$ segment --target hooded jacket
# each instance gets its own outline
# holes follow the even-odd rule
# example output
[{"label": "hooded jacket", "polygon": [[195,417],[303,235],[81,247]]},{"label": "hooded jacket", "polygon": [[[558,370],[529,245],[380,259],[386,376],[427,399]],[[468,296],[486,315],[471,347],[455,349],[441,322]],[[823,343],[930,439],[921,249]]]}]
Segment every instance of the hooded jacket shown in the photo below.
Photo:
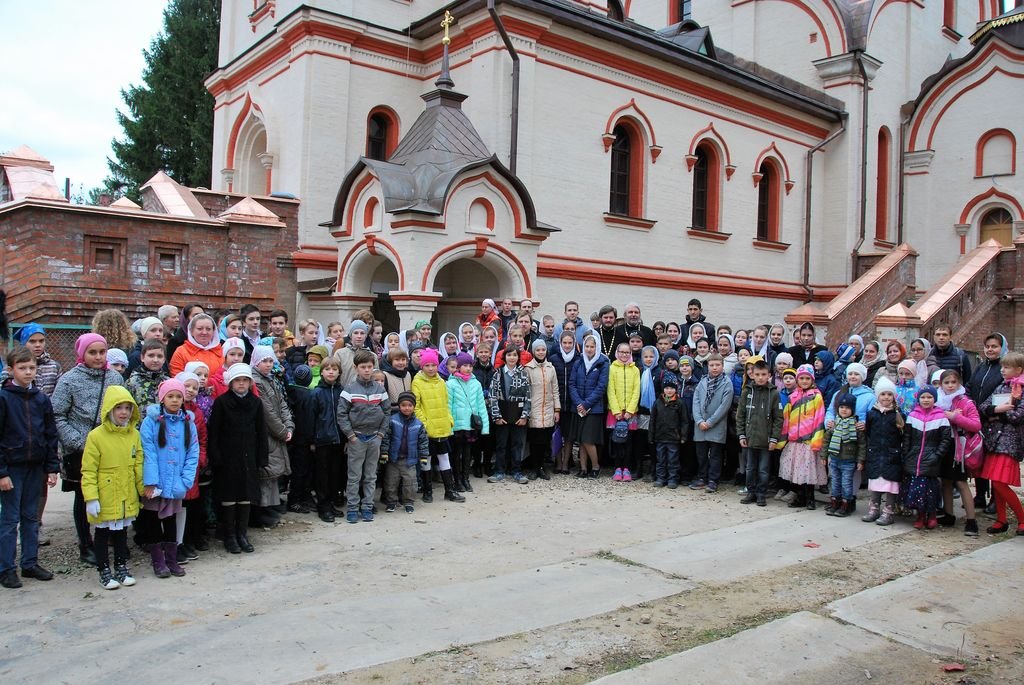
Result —
[{"label": "hooded jacket", "polygon": [[315,408],[315,445],[339,445],[343,442],[342,434],[337,422],[338,409],[342,388],[338,382],[331,384],[322,378],[319,383],[313,391]]},{"label": "hooded jacket", "polygon": [[451,435],[454,423],[450,410],[446,384],[439,374],[429,377],[424,373],[417,373],[412,382],[411,389],[416,399],[415,415],[425,426],[429,438],[436,439],[443,439]]},{"label": "hooded jacket", "polygon": [[[820,372],[815,365],[815,383],[822,394],[824,405],[828,408],[832,403],[832,399],[840,388],[840,383],[835,377],[832,372],[835,360],[834,355],[825,348],[816,354],[814,358],[821,361],[823,367]],[[794,364],[796,362],[794,354]]]},{"label": "hooded jacket", "polygon": [[555,424],[555,412],[561,412],[561,403],[558,386],[557,373],[554,366],[547,359],[543,362],[538,362],[535,358],[528,362],[524,367],[530,383],[531,397],[529,426],[533,428],[552,428]]},{"label": "hooded jacket", "polygon": [[640,371],[634,363],[624,364],[616,359],[610,364],[606,394],[608,411],[613,415],[627,412],[635,415],[638,411],[640,392]]},{"label": "hooded jacket", "polygon": [[687,440],[690,432],[690,412],[685,402],[677,396],[670,402],[665,400],[664,396],[660,396],[655,402],[651,410],[651,420],[649,430],[649,441],[653,444],[665,442],[679,444]]},{"label": "hooded jacket", "polygon": [[481,435],[487,435],[490,431],[489,414],[483,391],[477,378],[470,373],[468,382],[453,374],[446,382],[448,394],[450,412],[453,418],[453,431],[468,431],[472,429],[471,422],[471,416],[475,414],[481,418],[482,426]]},{"label": "hooded jacket", "polygon": [[[99,516],[89,517],[89,521],[93,524],[136,517],[139,513],[140,499],[144,489],[143,480],[144,451],[140,435],[136,427],[139,421],[139,413],[135,401],[124,387],[115,384],[106,391],[102,401],[101,416],[102,423],[88,433],[82,460],[81,487],[85,501],[99,500],[100,506]],[[120,403],[129,403],[132,407],[132,413],[126,426],[117,426],[111,419],[111,411]]]},{"label": "hooded jacket", "polygon": [[[143,485],[159,487],[161,498],[173,500],[183,499],[195,482],[199,459],[199,442],[193,412],[180,410],[176,414],[161,413],[161,404],[148,406],[140,431],[144,454],[143,469]],[[165,445],[161,448],[158,437],[161,423],[164,427]]]},{"label": "hooded jacket", "polygon": [[911,476],[939,477],[942,460],[954,449],[951,429],[943,411],[936,406],[926,412],[918,406],[909,415],[904,433],[903,448],[903,472]]},{"label": "hooded jacket", "polygon": [[875,406],[869,410],[866,420],[866,449],[865,474],[868,479],[882,478],[898,483],[902,477],[902,449],[905,420],[897,407],[884,411]]},{"label": "hooded jacket", "polygon": [[776,444],[782,432],[783,414],[778,391],[771,382],[764,386],[748,383],[742,390],[737,407],[736,428],[739,439],[746,439],[751,449],[766,449]]},{"label": "hooded jacket", "polygon": [[48,397],[34,384],[28,388],[24,388],[9,380],[0,391],[0,478],[8,476],[8,467],[33,464],[43,464],[46,473],[59,473],[60,465],[57,448],[58,436],[52,406]]}]

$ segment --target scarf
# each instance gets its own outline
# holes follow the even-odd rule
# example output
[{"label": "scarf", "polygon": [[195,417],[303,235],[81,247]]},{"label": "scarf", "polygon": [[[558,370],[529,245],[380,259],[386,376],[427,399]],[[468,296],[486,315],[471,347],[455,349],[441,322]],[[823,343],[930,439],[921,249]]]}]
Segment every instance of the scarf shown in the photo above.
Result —
[{"label": "scarf", "polygon": [[654,352],[655,358],[652,366],[644,366],[641,374],[640,389],[640,406],[646,409],[650,410],[653,406],[656,399],[656,394],[653,376],[654,369],[657,368],[659,357],[657,350],[654,346],[647,346],[642,349],[641,354],[649,348]]},{"label": "scarf", "polygon": [[[198,314],[190,320],[187,330],[187,340],[196,347],[202,350],[211,350],[222,344],[216,332],[216,323],[211,316],[204,314]],[[207,320],[214,326],[214,332],[209,343],[205,345],[198,343],[193,336],[192,331],[194,324],[201,320]]]},{"label": "scarf", "polygon": [[709,350],[708,354],[704,355],[698,355],[695,353],[693,357],[694,361],[701,364],[701,365],[705,365],[708,359],[713,352]]},{"label": "scarf", "polygon": [[[584,337],[584,350],[582,353],[582,357],[586,373],[587,371],[588,374],[601,355],[600,350],[600,341],[598,337],[592,333]],[[594,338],[597,348],[593,357],[587,357],[585,350],[585,344],[586,338]]]},{"label": "scarf", "polygon": [[966,389],[962,384],[957,390],[950,394],[948,394],[940,388],[936,400],[936,406],[937,406],[944,411],[952,411],[952,405],[955,398],[966,394]]},{"label": "scarf", "polygon": [[[706,329],[704,329],[703,323],[695,322],[690,325],[687,331],[687,337],[686,342],[687,346],[691,349],[695,349],[696,341],[692,337],[692,332],[695,327],[699,326],[706,334]],[[711,346],[711,342],[709,339],[709,346]]]},{"label": "scarf", "polygon": [[563,360],[566,364],[570,363],[576,356],[576,348],[575,343],[568,353],[562,350],[559,344],[559,351]]},{"label": "scarf", "polygon": [[844,418],[837,418],[828,447],[828,453],[831,455],[838,455],[842,444],[856,441],[857,437],[856,424],[857,420],[855,416]]},{"label": "scarf", "polygon": [[453,376],[458,378],[465,382],[467,382],[473,377],[471,373],[466,374],[455,372]]},{"label": "scarf", "polygon": [[727,376],[723,373],[716,376],[710,375],[706,376],[707,382],[707,388],[706,393],[702,407],[703,413],[705,417],[710,416],[710,411],[711,403],[715,395],[720,384]]}]

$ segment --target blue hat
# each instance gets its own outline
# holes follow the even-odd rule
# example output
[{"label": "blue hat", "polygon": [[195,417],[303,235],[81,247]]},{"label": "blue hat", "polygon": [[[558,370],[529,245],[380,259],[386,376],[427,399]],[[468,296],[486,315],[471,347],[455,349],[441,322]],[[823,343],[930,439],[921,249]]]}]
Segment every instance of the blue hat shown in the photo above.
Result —
[{"label": "blue hat", "polygon": [[673,349],[669,349],[664,353],[663,358],[666,359],[673,359],[679,361],[680,357],[678,351]]},{"label": "blue hat", "polygon": [[40,334],[46,335],[45,329],[40,324],[34,323],[29,323],[21,328],[16,335],[16,340],[23,345],[27,343],[28,339],[33,335]]},{"label": "blue hat", "polygon": [[938,395],[938,391],[934,386],[930,385],[925,385],[920,388],[917,392],[915,396],[916,399],[919,399],[922,394],[930,394],[933,398],[937,399]]},{"label": "blue hat", "polygon": [[312,372],[309,366],[305,364],[299,364],[294,369],[292,375],[296,384],[302,386],[308,386],[312,380]]}]

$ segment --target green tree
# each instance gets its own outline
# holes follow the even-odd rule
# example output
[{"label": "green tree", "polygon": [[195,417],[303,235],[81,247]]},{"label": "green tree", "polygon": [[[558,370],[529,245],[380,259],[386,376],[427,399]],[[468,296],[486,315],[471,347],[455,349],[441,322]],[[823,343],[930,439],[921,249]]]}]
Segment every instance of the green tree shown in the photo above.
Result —
[{"label": "green tree", "polygon": [[217,67],[220,12],[220,0],[170,0],[164,12],[163,29],[144,52],[146,63],[141,86],[132,85],[121,93],[128,111],[117,111],[118,121],[124,132],[124,138],[112,140],[114,159],[107,159],[110,176],[103,181],[105,191],[139,200],[138,190],[156,171],[163,170],[178,182],[190,186],[211,186],[211,172],[214,101],[203,81]]}]

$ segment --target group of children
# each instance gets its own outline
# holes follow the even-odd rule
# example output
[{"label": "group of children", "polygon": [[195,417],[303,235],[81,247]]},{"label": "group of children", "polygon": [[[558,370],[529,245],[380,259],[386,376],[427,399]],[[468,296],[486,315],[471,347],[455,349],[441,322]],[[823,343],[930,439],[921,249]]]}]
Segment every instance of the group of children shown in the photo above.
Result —
[{"label": "group of children", "polygon": [[930,357],[899,359],[877,343],[841,345],[834,355],[800,332],[802,343],[786,348],[781,325],[722,333],[691,311],[685,340],[677,323],[653,327],[618,322],[603,309],[587,328],[569,302],[560,327],[548,316],[536,322],[530,310],[512,316],[487,299],[479,317],[432,343],[430,322],[385,337],[370,314],[343,325],[303,321],[292,340],[279,310],[268,336],[261,336],[256,308],[218,320],[193,307],[173,332],[157,316],[136,323],[140,340],[126,353],[95,332],[81,336],[75,344],[77,364],[65,374],[45,351],[45,329],[33,323],[22,328],[9,356],[0,398],[0,584],[19,588],[14,556],[20,527],[22,577],[53,578],[38,562],[38,533],[47,490],[61,474],[62,488],[75,494],[74,517],[82,561],[96,565],[103,588],[132,586],[127,535],[130,528],[160,578],[186,575],[183,566],[210,547],[205,535],[214,525],[227,553],[254,552],[248,533],[250,521],[273,526],[284,512],[315,513],[324,521],[372,522],[379,475],[384,510],[414,512],[416,496],[431,503],[435,476],[443,483],[445,501],[464,502],[473,478],[522,484],[564,473],[578,460],[577,478],[598,478],[603,460],[613,460],[612,480],[625,483],[646,476],[655,486],[717,492],[732,451],[744,482],[742,503],[766,506],[769,497],[814,510],[816,489],[830,485],[829,516],[850,516],[865,475],[869,501],[863,521],[890,526],[899,507],[917,512],[916,528],[950,525],[955,488],[966,511],[965,535],[978,535],[970,477],[991,481],[998,517],[989,534],[1009,530],[1005,506],[1017,513],[1018,535],[1024,535],[1024,512],[1010,486],[1019,486],[1024,443],[1024,356],[1002,349],[985,359],[1002,375],[979,404],[970,399],[958,370],[937,370],[920,383]]}]

